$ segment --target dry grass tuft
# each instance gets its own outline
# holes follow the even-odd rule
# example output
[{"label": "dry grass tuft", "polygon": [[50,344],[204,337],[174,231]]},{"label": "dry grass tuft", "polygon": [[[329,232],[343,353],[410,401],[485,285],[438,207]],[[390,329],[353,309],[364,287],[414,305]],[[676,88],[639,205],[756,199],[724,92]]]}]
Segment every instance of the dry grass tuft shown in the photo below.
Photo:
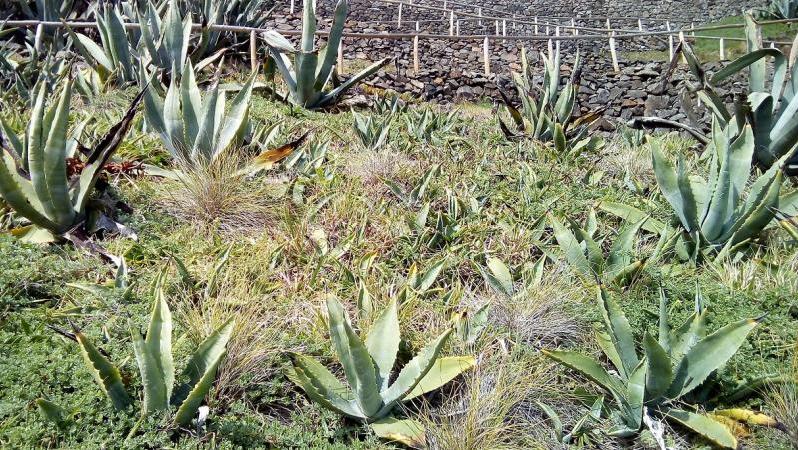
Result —
[{"label": "dry grass tuft", "polygon": [[442,392],[443,404],[433,407],[426,405],[417,419],[425,426],[429,448],[444,450],[511,449],[519,448],[542,449],[552,448],[551,443],[545,437],[541,440],[533,431],[544,427],[540,421],[531,422],[520,412],[527,400],[553,396],[554,372],[547,360],[499,356],[481,361],[477,367],[464,375],[464,382],[445,387]]},{"label": "dry grass tuft", "polygon": [[376,186],[385,187],[380,178],[394,179],[400,172],[411,170],[420,171],[417,160],[416,162],[404,154],[391,149],[383,149],[376,152],[354,152],[350,154],[346,165],[345,172],[351,176],[360,178],[366,186]]},{"label": "dry grass tuft", "polygon": [[242,157],[232,152],[225,152],[213,161],[205,164],[178,163],[178,183],[165,183],[160,189],[161,204],[167,213],[179,219],[203,228],[207,227],[218,230],[226,235],[250,235],[259,232],[273,221],[269,199],[274,197],[279,188],[263,178],[249,179],[242,169]]},{"label": "dry grass tuft", "polygon": [[511,298],[497,299],[491,308],[490,321],[493,325],[506,328],[518,343],[538,348],[546,348],[557,347],[565,343],[582,342],[587,331],[585,323],[579,321],[571,310],[584,296],[584,291],[578,282],[568,285],[552,281],[557,278],[548,273],[540,283],[523,290]]},{"label": "dry grass tuft", "polygon": [[632,179],[636,179],[641,181],[654,179],[654,174],[651,162],[651,152],[649,147],[644,145],[633,147],[622,141],[619,135],[612,140],[607,142],[605,147],[602,151],[603,155],[598,163],[599,169],[606,171],[608,175],[622,180],[627,173]]},{"label": "dry grass tuft", "polygon": [[774,418],[781,424],[789,442],[794,449],[798,449],[798,341],[795,346],[792,368],[793,383],[782,383],[772,388],[767,397],[768,403],[770,408],[773,412]]},{"label": "dry grass tuft", "polygon": [[[275,362],[280,356],[285,335],[294,324],[286,321],[282,315],[276,312],[274,295],[269,293],[264,281],[271,273],[263,265],[257,274],[246,264],[251,261],[248,254],[242,258],[234,252],[230,257],[227,269],[220,273],[215,290],[209,293],[201,284],[199,290],[182,286],[170,295],[170,301],[174,306],[176,320],[184,326],[187,339],[195,346],[231,317],[235,322],[232,336],[227,348],[227,355],[219,369],[213,397],[227,403],[241,397],[245,389],[267,382],[277,376],[279,368]],[[202,271],[189,269],[205,283],[210,277],[211,265],[203,279]],[[247,252],[255,251],[248,247]]]}]

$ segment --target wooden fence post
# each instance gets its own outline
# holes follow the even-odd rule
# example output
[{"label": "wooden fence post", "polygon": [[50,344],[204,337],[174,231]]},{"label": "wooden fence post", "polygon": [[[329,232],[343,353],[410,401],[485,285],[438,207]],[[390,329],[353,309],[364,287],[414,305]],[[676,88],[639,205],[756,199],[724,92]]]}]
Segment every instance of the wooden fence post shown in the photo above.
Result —
[{"label": "wooden fence post", "polygon": [[578,35],[578,29],[574,28],[576,27],[575,19],[572,18],[571,20],[571,24],[572,30],[571,28],[572,35]]},{"label": "wooden fence post", "polygon": [[338,47],[337,62],[337,71],[339,75],[343,74],[344,70],[343,48],[344,46],[344,39],[342,38],[340,43]]},{"label": "wooden fence post", "polygon": [[725,42],[724,38],[720,38],[719,41],[719,60],[722,60],[720,61],[726,60],[725,47]]},{"label": "wooden fence post", "polygon": [[[681,29],[678,33],[679,43],[683,45],[685,41],[685,37],[684,33]],[[682,64],[687,64],[687,61],[683,53],[680,59],[680,60]]]},{"label": "wooden fence post", "polygon": [[616,51],[615,32],[611,31],[611,36],[609,40],[610,51],[612,60],[613,68],[616,73],[620,72],[617,53]]},{"label": "wooden fence post", "polygon": [[[669,60],[672,60],[674,56],[674,41],[673,36],[672,34],[668,34],[669,48]],[[669,21],[666,21],[666,27],[667,31],[671,31],[671,25]]]},{"label": "wooden fence post", "polygon": [[402,17],[402,13],[403,5],[401,2],[398,6],[398,7],[397,28],[401,28]]},{"label": "wooden fence post", "polygon": [[250,33],[250,49],[251,67],[251,71],[254,72],[256,71],[258,66],[257,55],[257,38],[256,33],[253,29]]},{"label": "wooden fence post", "polygon": [[642,32],[644,31],[642,21],[642,19],[638,19],[638,31]]},{"label": "wooden fence post", "polygon": [[295,10],[295,0],[291,0],[290,3],[290,14],[294,14]]},{"label": "wooden fence post", "polygon": [[484,38],[483,47],[484,69],[484,74],[489,77],[490,74],[490,54],[489,43],[489,39],[487,36]]},{"label": "wooden fence post", "polygon": [[[507,36],[506,27],[506,20],[503,20],[502,23],[502,35],[506,37]],[[506,40],[503,40],[503,42],[506,42]]]},{"label": "wooden fence post", "polygon": [[413,66],[414,74],[418,75],[419,71],[419,38],[417,34],[413,39]]},{"label": "wooden fence post", "polygon": [[454,35],[454,10],[451,10],[450,12],[449,19],[449,23],[450,27],[449,34],[450,36]]},{"label": "wooden fence post", "polygon": [[537,35],[539,34],[538,17],[534,17],[534,34]]},{"label": "wooden fence post", "polygon": [[460,36],[461,32],[460,31],[461,22],[462,21],[458,20],[456,22],[456,35],[459,36]]},{"label": "wooden fence post", "polygon": [[495,22],[495,35],[499,36],[498,35],[500,34],[499,29],[499,23],[497,19]]},{"label": "wooden fence post", "polygon": [[483,25],[482,20],[482,8],[480,7],[478,8],[477,9],[477,13],[480,17],[478,20],[478,25],[481,26]]}]

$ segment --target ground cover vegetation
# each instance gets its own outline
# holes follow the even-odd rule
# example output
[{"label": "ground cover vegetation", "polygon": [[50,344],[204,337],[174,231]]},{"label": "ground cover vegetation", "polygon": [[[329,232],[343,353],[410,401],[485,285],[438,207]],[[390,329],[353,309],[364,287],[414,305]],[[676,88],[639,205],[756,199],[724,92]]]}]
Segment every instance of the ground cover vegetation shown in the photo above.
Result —
[{"label": "ground cover vegetation", "polygon": [[[11,448],[430,448],[434,449],[555,448],[798,448],[798,326],[798,224],[790,162],[796,147],[795,55],[762,48],[749,17],[749,52],[708,78],[690,46],[679,48],[696,77],[685,89],[700,97],[715,119],[699,141],[676,132],[651,134],[622,127],[609,137],[590,129],[599,112],[575,116],[580,67],[561,68],[559,48],[544,52],[540,79],[524,53],[523,72],[513,77],[520,104],[503,95],[496,109],[472,103],[442,107],[410,103],[395,95],[377,95],[369,108],[353,106],[344,95],[385,61],[352,76],[337,73],[335,58],[349,4],[339,1],[326,43],[317,48],[314,2],[305,2],[300,47],[273,31],[264,35],[256,71],[250,69],[248,37],[208,28],[208,24],[258,25],[265,2],[121,2],[113,6],[43,0],[19,10],[20,15],[49,20],[80,18],[99,21],[97,30],[0,30],[0,152],[0,446]],[[750,71],[749,94],[730,106],[716,100],[713,83],[736,70]],[[776,69],[773,82],[766,80],[767,63]],[[146,23],[139,31],[124,22]]]}]

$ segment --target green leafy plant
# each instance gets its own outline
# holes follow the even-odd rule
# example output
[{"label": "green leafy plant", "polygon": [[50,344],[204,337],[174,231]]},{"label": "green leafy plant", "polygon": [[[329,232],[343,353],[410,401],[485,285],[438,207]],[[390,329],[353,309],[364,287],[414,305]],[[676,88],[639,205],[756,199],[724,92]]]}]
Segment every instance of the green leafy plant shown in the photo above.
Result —
[{"label": "green leafy plant", "polygon": [[379,118],[371,115],[367,116],[359,114],[352,110],[353,121],[354,119],[353,129],[356,135],[366,149],[371,151],[376,150],[384,146],[387,142],[391,126],[394,116],[391,114],[384,115]]},{"label": "green leafy plant", "polygon": [[[142,416],[147,416],[159,411],[166,411],[172,406],[177,407],[173,421],[179,425],[188,425],[195,416],[212,385],[218,368],[226,353],[226,347],[232,333],[234,322],[230,319],[208,336],[199,346],[188,362],[181,375],[176,377],[172,349],[172,317],[161,285],[156,287],[149,325],[144,338],[138,330],[131,328],[131,335],[137,363],[141,377],[143,391]],[[101,389],[117,409],[126,409],[132,402],[118,368],[80,331],[74,332],[85,362]]]},{"label": "green leafy plant", "polygon": [[514,131],[500,117],[499,124],[506,138],[515,140],[527,138],[543,143],[552,143],[558,155],[570,153],[577,154],[586,149],[597,149],[601,144],[601,140],[586,136],[590,125],[601,117],[600,111],[594,111],[575,119],[573,114],[577,105],[576,100],[581,74],[581,58],[577,52],[570,77],[561,88],[560,81],[562,77],[561,72],[559,47],[547,55],[541,52],[543,64],[543,81],[541,87],[533,84],[534,74],[529,65],[526,52],[523,48],[521,54],[522,72],[513,74],[513,81],[521,102],[521,110],[515,107],[505,91],[499,90],[504,105],[515,127]]},{"label": "green leafy plant", "polygon": [[794,0],[771,0],[768,6],[764,8],[759,8],[754,10],[758,18],[768,20],[792,19],[798,17],[798,1]]},{"label": "green leafy plant", "polygon": [[284,161],[283,166],[288,169],[294,169],[300,176],[310,177],[321,168],[326,158],[329,147],[328,142],[321,142],[313,141],[305,148],[299,148],[289,155]]},{"label": "green leafy plant", "polygon": [[457,312],[452,315],[452,322],[455,333],[464,344],[471,346],[475,345],[477,341],[484,332],[488,322],[490,303],[486,303],[472,312],[465,310]]},{"label": "green leafy plant", "polygon": [[418,206],[424,198],[428,188],[429,184],[434,177],[440,175],[440,164],[435,164],[424,173],[422,177],[409,191],[392,180],[383,179],[383,181],[394,194],[403,202],[409,206]]},{"label": "green leafy plant", "polygon": [[174,158],[181,162],[191,165],[211,162],[222,152],[232,145],[243,143],[249,131],[248,123],[250,100],[256,73],[252,74],[233,100],[229,110],[225,110],[226,92],[220,92],[218,83],[214,83],[204,99],[197,84],[192,64],[190,60],[184,67],[180,82],[174,76],[164,97],[159,94],[154,78],[144,98],[145,112],[148,124],[158,133],[165,147]]},{"label": "green leafy plant", "polygon": [[554,232],[554,236],[567,261],[578,274],[587,282],[604,282],[625,286],[632,282],[641,272],[648,265],[654,264],[661,255],[667,244],[672,242],[676,234],[663,233],[657,246],[650,256],[637,258],[633,260],[637,235],[642,226],[649,218],[645,217],[620,229],[607,254],[603,252],[604,242],[594,240],[594,235],[598,227],[595,218],[595,213],[592,209],[588,221],[587,230],[583,229],[576,222],[569,220],[569,226],[566,226],[553,215],[549,213],[548,218]]},{"label": "green leafy plant", "polygon": [[414,141],[426,143],[434,145],[439,145],[445,142],[444,136],[449,133],[452,133],[458,123],[458,111],[452,111],[445,114],[436,112],[432,109],[427,107],[415,110],[410,110],[404,116],[407,133]]},{"label": "green leafy plant", "polygon": [[75,2],[74,0],[35,0],[35,8],[31,8],[30,2],[25,0],[18,0],[17,3],[23,13],[27,18],[50,22],[57,22],[68,17],[73,10]]},{"label": "green leafy plant", "polygon": [[601,419],[601,415],[605,400],[603,396],[599,396],[591,406],[589,411],[577,420],[569,432],[565,432],[562,420],[558,414],[549,406],[542,402],[536,402],[552,424],[558,442],[567,445],[573,445],[579,448],[597,445],[599,441],[598,436],[598,430],[596,426]]},{"label": "green leafy plant", "polygon": [[336,4],[333,18],[326,45],[320,49],[314,49],[315,34],[317,29],[316,0],[304,1],[301,44],[299,51],[295,49],[289,41],[275,33],[267,36],[267,42],[277,67],[288,90],[285,95],[291,103],[309,109],[317,109],[331,106],[336,103],[345,92],[389,62],[388,58],[377,61],[352,77],[328,91],[326,87],[331,81],[349,7],[348,0],[339,0]]},{"label": "green leafy plant", "polygon": [[35,402],[40,415],[43,419],[56,425],[60,429],[65,429],[72,421],[72,415],[67,412],[64,408],[44,398],[38,398]]},{"label": "green leafy plant", "polygon": [[18,55],[10,40],[5,37],[15,32],[16,28],[6,28],[4,23],[0,23],[0,38],[5,38],[0,40],[0,87],[6,89],[10,88],[13,84],[17,68],[19,64],[17,61]]},{"label": "green leafy plant", "polygon": [[515,278],[511,269],[502,261],[498,258],[494,257],[486,257],[485,267],[478,266],[479,269],[488,286],[498,293],[505,296],[510,297],[516,293],[515,282]]},{"label": "green leafy plant", "polygon": [[348,315],[337,298],[327,297],[328,322],[332,341],[350,388],[346,388],[329,370],[313,358],[299,354],[291,354],[293,366],[288,372],[289,378],[302,388],[312,400],[327,408],[345,416],[368,423],[377,435],[413,446],[424,444],[424,428],[417,422],[409,419],[399,420],[391,415],[394,408],[399,404],[436,389],[445,384],[476,363],[473,357],[438,357],[452,332],[451,328],[420,350],[418,354],[400,370],[394,381],[390,382],[401,340],[397,309],[397,300],[393,299],[387,308],[376,320],[368,335],[362,340],[352,327]]},{"label": "green leafy plant", "polygon": [[687,174],[686,163],[682,157],[675,167],[664,154],[658,140],[651,140],[653,165],[658,185],[663,195],[673,209],[678,219],[694,246],[691,258],[696,261],[700,246],[705,245],[725,255],[736,246],[744,244],[757,237],[772,220],[779,209],[791,208],[796,196],[788,194],[780,198],[783,176],[779,164],[775,164],[751,184],[746,197],[744,193],[751,169],[755,140],[751,126],[747,125],[738,132],[734,122],[727,125],[723,130],[717,122],[713,126],[713,138],[707,148],[711,155],[709,179]]},{"label": "green leafy plant", "polygon": [[[11,45],[11,40],[0,41],[0,87],[6,89],[0,97],[8,99],[7,93],[17,94],[13,100],[20,101],[28,107],[32,108],[39,87],[44,84],[48,94],[52,92],[58,84],[60,80],[66,77],[69,71],[68,59],[54,52],[45,53],[26,43],[28,48],[27,53],[20,51]],[[0,30],[0,37],[6,32],[13,31],[13,29]]]},{"label": "green leafy plant", "polygon": [[[198,9],[202,19],[203,26],[199,43],[196,52],[202,55],[208,55],[219,51],[222,46],[232,46],[242,44],[249,40],[249,35],[219,31],[211,29],[211,25],[227,25],[257,28],[265,28],[271,12],[267,7],[271,3],[264,0],[232,0],[228,1],[214,0],[204,0],[200,2],[190,2],[190,6],[197,6],[193,9]],[[240,36],[247,36],[241,40]]]},{"label": "green leafy plant", "polygon": [[188,55],[192,22],[190,16],[183,19],[176,0],[170,0],[163,19],[159,15],[158,10],[152,2],[148,2],[146,10],[139,13],[139,22],[141,26],[141,40],[146,51],[147,62],[172,74],[181,74]]},{"label": "green leafy plant", "polygon": [[578,372],[610,394],[615,401],[611,416],[616,424],[609,435],[626,437],[636,435],[653,416],[677,422],[724,448],[737,448],[737,439],[726,426],[707,415],[680,408],[704,381],[727,362],[738,350],[752,330],[760,323],[760,319],[747,319],[729,324],[708,335],[706,330],[707,320],[700,293],[696,297],[696,311],[681,325],[673,330],[668,321],[667,300],[663,291],[660,295],[659,331],[657,339],[645,332],[642,344],[644,354],[638,355],[631,327],[623,312],[603,287],[597,287],[598,304],[603,320],[603,329],[596,333],[596,342],[614,367],[615,373],[608,372],[598,361],[578,353],[569,351],[543,351],[547,356]]},{"label": "green leafy plant", "polygon": [[110,78],[115,76],[122,83],[138,81],[138,56],[136,50],[138,43],[138,36],[128,32],[124,25],[125,22],[121,11],[118,6],[111,7],[100,3],[95,13],[95,17],[102,45],[99,45],[86,35],[75,32],[68,28],[70,34],[77,49],[89,63],[98,76],[102,84],[106,84]]},{"label": "green leafy plant", "polygon": [[[138,14],[141,27],[141,39],[143,50],[141,55],[143,66],[152,65],[173,76],[180,76],[184,71],[184,66],[189,59],[191,42],[192,22],[190,14],[183,18],[177,0],[168,0],[168,6],[162,19],[159,13],[159,8],[149,1],[145,10],[141,10]],[[196,70],[200,70],[222,57],[223,49],[201,60],[197,57],[194,61]],[[140,76],[140,80],[146,80],[147,76]]]},{"label": "green leafy plant", "polygon": [[24,136],[18,136],[4,126],[0,141],[4,160],[0,167],[0,195],[15,212],[29,221],[31,225],[11,231],[16,235],[32,240],[51,240],[55,237],[69,233],[85,223],[88,217],[89,200],[103,168],[120,144],[129,129],[142,94],[136,98],[121,121],[112,127],[93,150],[84,149],[85,161],[78,160],[83,166],[81,171],[70,176],[67,171],[67,157],[77,157],[74,142],[67,138],[67,133],[73,82],[69,80],[65,85],[56,105],[45,111],[47,94],[45,84],[40,85],[26,131]]},{"label": "green leafy plant", "polygon": [[471,195],[463,196],[455,195],[448,187],[445,191],[445,207],[438,209],[433,209],[433,202],[429,201],[425,202],[415,214],[406,220],[411,232],[406,238],[411,242],[414,249],[419,252],[428,249],[437,249],[450,246],[454,249],[458,248],[457,244],[462,234],[464,226],[480,217],[484,203],[484,199],[479,199]]},{"label": "green leafy plant", "polygon": [[111,295],[118,294],[123,300],[130,300],[135,284],[131,279],[127,265],[124,257],[122,257],[116,271],[114,279],[102,284],[91,283],[66,283],[66,285],[84,291],[101,298],[105,298]]},{"label": "green leafy plant", "polygon": [[[745,15],[745,30],[748,53],[731,62],[722,69],[710,75],[701,65],[688,42],[682,42],[671,64],[670,73],[683,55],[691,72],[698,81],[694,83],[685,81],[687,92],[694,92],[698,98],[711,112],[714,119],[723,129],[733,122],[737,122],[737,127],[742,128],[743,119],[752,126],[754,142],[754,163],[763,168],[769,168],[783,156],[793,151],[798,143],[798,72],[795,62],[796,54],[786,55],[777,48],[763,48],[761,33],[750,14]],[[718,91],[717,85],[748,69],[748,92],[737,96],[732,108],[727,107]],[[790,173],[798,169],[798,161],[794,158],[787,164]],[[766,58],[773,58],[772,74],[766,63]],[[689,129],[695,135],[695,130],[679,123],[669,125]],[[654,118],[643,118],[658,124]],[[696,115],[695,111],[688,110],[689,114]]]},{"label": "green leafy plant", "polygon": [[374,97],[373,107],[374,113],[378,115],[399,114],[404,114],[408,109],[407,103],[401,100],[398,94],[395,93],[391,95],[378,95]]}]

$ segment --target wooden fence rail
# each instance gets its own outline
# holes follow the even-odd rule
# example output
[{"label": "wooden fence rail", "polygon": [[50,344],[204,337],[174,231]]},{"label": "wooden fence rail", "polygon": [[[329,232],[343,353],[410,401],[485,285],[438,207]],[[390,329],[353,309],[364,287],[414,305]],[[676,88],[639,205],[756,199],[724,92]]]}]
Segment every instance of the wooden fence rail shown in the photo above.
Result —
[{"label": "wooden fence rail", "polygon": [[[490,74],[491,42],[522,41],[547,41],[550,49],[555,42],[559,49],[560,41],[593,41],[608,42],[613,67],[615,71],[619,70],[617,50],[617,42],[621,40],[635,39],[658,36],[667,36],[669,41],[669,52],[672,59],[674,51],[674,38],[678,37],[680,41],[695,41],[699,39],[718,39],[720,60],[726,59],[725,41],[742,41],[746,39],[700,35],[694,33],[698,31],[737,28],[745,25],[740,24],[700,27],[692,27],[687,29],[626,33],[620,34],[611,28],[601,29],[602,34],[578,34],[578,29],[569,35],[562,34],[559,29],[568,27],[555,26],[555,35],[506,35],[506,21],[502,22],[500,33],[499,21],[495,21],[496,35],[460,35],[459,30],[450,19],[449,35],[423,33],[419,31],[419,22],[415,22],[416,31],[412,33],[369,33],[345,32],[342,36],[352,39],[372,40],[376,39],[397,40],[412,40],[413,71],[418,73],[420,69],[419,40],[473,41],[481,43],[484,63],[484,73]],[[214,31],[245,33],[250,36],[250,57],[254,68],[256,56],[257,36],[265,33],[278,32],[285,36],[301,36],[301,30],[280,30],[228,25],[209,25],[208,28]],[[30,20],[6,20],[3,25],[13,27],[61,28],[97,28],[96,22],[62,22]],[[763,21],[758,24],[773,23],[787,23],[798,22],[798,19],[783,19],[785,20]],[[131,29],[141,28],[139,23],[124,23],[125,27]],[[791,42],[768,41],[771,46],[780,45],[791,45]],[[339,48],[338,61],[340,67],[343,63],[342,44]],[[200,31],[206,28],[199,24],[192,24],[192,30]],[[317,36],[327,36],[329,31],[316,31]]]}]

